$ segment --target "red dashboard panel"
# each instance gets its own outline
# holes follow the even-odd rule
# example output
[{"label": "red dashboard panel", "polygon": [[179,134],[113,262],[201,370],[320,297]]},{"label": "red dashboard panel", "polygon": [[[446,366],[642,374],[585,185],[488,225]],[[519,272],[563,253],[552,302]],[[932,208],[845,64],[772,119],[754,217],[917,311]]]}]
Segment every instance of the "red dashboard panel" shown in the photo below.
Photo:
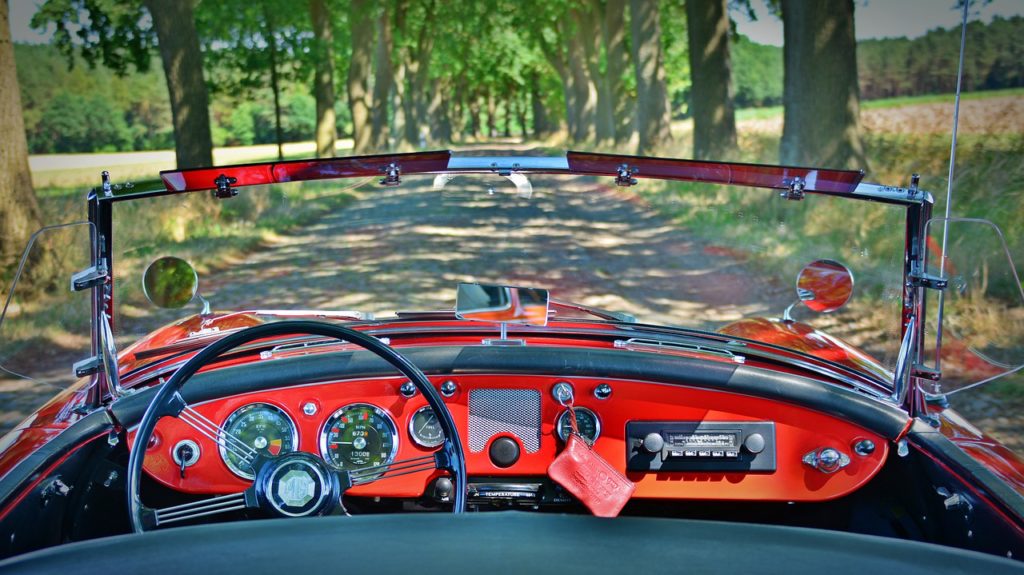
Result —
[{"label": "red dashboard panel", "polygon": [[[555,432],[555,422],[564,409],[552,398],[551,389],[557,381],[570,381],[576,389],[576,405],[589,408],[600,417],[601,434],[595,445],[596,451],[625,473],[627,422],[660,421],[773,422],[775,427],[776,468],[770,472],[687,472],[627,473],[637,486],[634,498],[735,500],[821,501],[839,497],[858,489],[879,471],[889,451],[884,438],[828,415],[784,403],[730,393],[654,383],[602,379],[512,375],[463,375],[430,378],[436,387],[449,378],[457,384],[457,392],[446,401],[457,424],[467,452],[467,470],[470,477],[525,477],[546,475],[546,468],[563,447]],[[298,449],[319,455],[319,439],[325,420],[338,408],[353,403],[368,403],[386,410],[394,420],[398,431],[397,461],[432,452],[415,444],[409,436],[409,417],[426,403],[421,394],[405,400],[397,391],[404,379],[396,377],[298,386],[235,396],[192,406],[219,425],[235,410],[252,402],[267,402],[284,410],[298,426]],[[232,474],[221,460],[215,444],[178,419],[164,418],[158,423],[155,438],[148,450],[144,468],[152,477],[172,488],[191,493],[225,493],[243,491],[251,483]],[[524,448],[518,461],[506,469],[495,466],[478,437],[475,450],[469,440],[469,392],[484,389],[533,390],[540,394],[539,442],[531,450]],[[439,471],[383,479],[348,491],[354,495],[393,497],[421,497],[428,483]],[[805,453],[830,446],[850,456],[850,465],[832,474],[822,473],[801,462]],[[182,480],[171,454],[174,444],[188,438],[200,445],[201,455]],[[851,446],[867,438],[878,447],[869,455],[857,455]],[[600,401],[592,392],[601,383],[612,385],[611,397]],[[311,401],[318,407],[314,415],[306,415],[301,407]],[[487,442],[510,434],[499,432]]]}]

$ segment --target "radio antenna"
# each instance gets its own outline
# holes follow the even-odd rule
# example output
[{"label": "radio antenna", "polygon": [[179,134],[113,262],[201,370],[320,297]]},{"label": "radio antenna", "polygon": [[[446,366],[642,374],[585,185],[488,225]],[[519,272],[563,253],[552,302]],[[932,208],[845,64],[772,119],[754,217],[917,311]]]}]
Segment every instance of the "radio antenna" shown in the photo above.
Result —
[{"label": "radio antenna", "polygon": [[[964,61],[966,37],[970,0],[962,0],[962,24],[953,119],[951,147],[943,227],[940,263],[940,278],[945,276],[949,222],[951,216],[952,196],[954,181],[958,128]],[[941,366],[942,322],[944,310],[945,290],[939,292],[938,307],[938,322],[936,336],[935,369],[939,371]]]}]

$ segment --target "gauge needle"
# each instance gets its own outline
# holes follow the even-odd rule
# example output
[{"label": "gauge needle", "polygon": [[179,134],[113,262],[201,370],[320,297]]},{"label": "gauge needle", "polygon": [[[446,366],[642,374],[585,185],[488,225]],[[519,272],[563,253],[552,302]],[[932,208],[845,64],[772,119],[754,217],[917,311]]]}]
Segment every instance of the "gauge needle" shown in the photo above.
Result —
[{"label": "gauge needle", "polygon": [[434,415],[428,417],[420,427],[417,433],[421,432],[429,425],[434,421],[436,421],[436,416],[432,416]]}]

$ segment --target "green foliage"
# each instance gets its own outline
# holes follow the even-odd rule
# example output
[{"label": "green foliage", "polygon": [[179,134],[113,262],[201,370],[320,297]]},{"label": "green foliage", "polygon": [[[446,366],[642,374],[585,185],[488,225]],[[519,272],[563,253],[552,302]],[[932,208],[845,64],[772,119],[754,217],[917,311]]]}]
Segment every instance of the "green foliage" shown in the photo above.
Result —
[{"label": "green foliage", "polygon": [[76,51],[93,68],[98,62],[122,76],[134,69],[145,72],[149,67],[152,48],[156,46],[156,34],[140,0],[46,0],[31,20],[31,27],[43,30],[51,25],[55,25],[54,44],[65,56],[70,67],[74,65]]},{"label": "green foliage", "polygon": [[[960,27],[936,29],[917,39],[909,40],[905,38],[871,40],[858,42],[858,62],[861,96],[866,99],[938,93],[947,93],[955,91],[960,38]],[[996,17],[988,24],[976,21],[968,24],[964,69],[964,91],[989,90],[1024,86],[1024,48],[1019,40],[1024,36],[1024,17],[1015,16],[1010,18]]]},{"label": "green foliage", "polygon": [[781,48],[757,44],[742,36],[736,36],[732,44],[732,60],[734,95],[734,101],[737,108],[761,107],[781,105],[783,90],[783,60]]},{"label": "green foliage", "polygon": [[122,151],[128,148],[131,135],[123,118],[108,100],[96,95],[82,95],[60,91],[49,103],[33,134],[32,149],[50,153],[64,153],[90,151]]}]

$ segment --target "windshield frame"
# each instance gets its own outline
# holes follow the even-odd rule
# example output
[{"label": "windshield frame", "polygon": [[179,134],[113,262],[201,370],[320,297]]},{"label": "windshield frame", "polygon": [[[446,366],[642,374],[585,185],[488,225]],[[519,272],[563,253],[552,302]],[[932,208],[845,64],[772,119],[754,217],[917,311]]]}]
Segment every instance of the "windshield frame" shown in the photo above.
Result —
[{"label": "windshield frame", "polygon": [[[165,187],[146,191],[120,190],[118,194],[105,176],[103,185],[88,194],[89,218],[95,229],[92,266],[104,262],[108,274],[105,282],[93,288],[92,338],[98,342],[103,313],[115,323],[113,288],[114,267],[113,208],[115,203],[169,195],[210,192],[216,197],[227,198],[236,195],[239,187],[312,180],[362,178],[379,175],[381,187],[400,186],[402,174],[496,174],[504,176],[520,173],[608,176],[619,186],[636,185],[639,179],[687,181],[771,189],[787,200],[799,201],[808,193],[898,205],[906,208],[906,217],[901,326],[900,337],[904,337],[909,326],[918,331],[915,350],[910,353],[916,366],[922,359],[923,322],[911,320],[924,316],[924,230],[934,203],[932,195],[916,187],[902,188],[862,182],[863,172],[774,165],[702,161],[568,151],[564,156],[466,156],[440,151],[271,162],[160,172]],[[89,402],[96,407],[109,395],[110,385],[100,369],[90,395]],[[918,404],[913,392],[902,403],[909,408]]]}]

